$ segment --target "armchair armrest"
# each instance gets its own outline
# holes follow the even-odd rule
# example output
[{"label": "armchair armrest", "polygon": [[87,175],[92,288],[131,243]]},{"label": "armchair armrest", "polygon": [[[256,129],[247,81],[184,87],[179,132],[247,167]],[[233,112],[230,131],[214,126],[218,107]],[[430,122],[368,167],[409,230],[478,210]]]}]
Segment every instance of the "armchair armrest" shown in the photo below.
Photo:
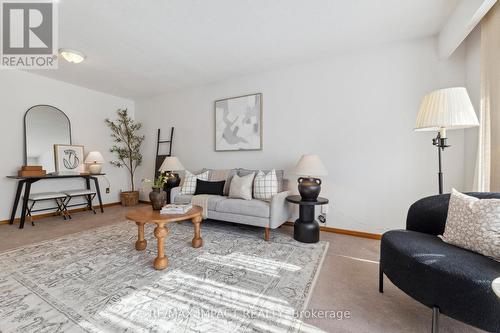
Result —
[{"label": "armchair armrest", "polygon": [[175,187],[170,190],[170,202],[173,203],[175,202],[175,197],[179,195],[181,192],[182,187],[180,186],[176,187]]},{"label": "armchair armrest", "polygon": [[291,215],[289,209],[288,204],[286,201],[286,197],[290,195],[290,191],[284,191],[278,193],[272,197],[270,204],[270,228],[273,229],[277,228],[289,219]]}]

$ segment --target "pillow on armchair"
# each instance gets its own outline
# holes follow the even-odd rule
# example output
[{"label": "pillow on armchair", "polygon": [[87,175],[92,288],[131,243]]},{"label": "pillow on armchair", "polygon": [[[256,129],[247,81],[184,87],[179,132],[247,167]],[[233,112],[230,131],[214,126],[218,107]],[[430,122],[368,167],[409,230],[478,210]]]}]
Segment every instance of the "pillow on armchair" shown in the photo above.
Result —
[{"label": "pillow on armchair", "polygon": [[500,261],[500,199],[480,199],[463,194],[453,189],[450,198],[447,218],[444,233],[441,237],[445,242],[482,254],[495,260]]}]

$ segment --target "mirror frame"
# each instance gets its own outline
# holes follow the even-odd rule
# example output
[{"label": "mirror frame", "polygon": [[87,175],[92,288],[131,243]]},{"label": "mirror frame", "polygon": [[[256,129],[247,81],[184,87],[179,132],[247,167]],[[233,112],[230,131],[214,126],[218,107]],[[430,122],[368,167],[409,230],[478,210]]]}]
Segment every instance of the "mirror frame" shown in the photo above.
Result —
[{"label": "mirror frame", "polygon": [[68,122],[69,126],[69,132],[70,146],[72,143],[72,137],[71,122],[68,116],[63,111],[56,107],[51,105],[45,104],[40,104],[32,106],[25,112],[23,119],[24,135],[24,165],[27,165],[27,133],[26,118],[28,114],[33,108],[38,107],[50,107],[55,109],[62,113],[66,118]]}]

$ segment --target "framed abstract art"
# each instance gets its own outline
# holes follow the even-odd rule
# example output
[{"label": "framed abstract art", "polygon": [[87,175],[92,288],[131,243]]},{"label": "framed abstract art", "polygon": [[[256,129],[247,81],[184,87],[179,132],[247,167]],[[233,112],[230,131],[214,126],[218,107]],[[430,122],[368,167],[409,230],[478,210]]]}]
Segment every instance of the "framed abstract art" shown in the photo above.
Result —
[{"label": "framed abstract art", "polygon": [[241,96],[219,100],[215,101],[215,151],[239,151],[262,150],[262,93]]},{"label": "framed abstract art", "polygon": [[55,144],[54,146],[55,166],[56,172],[60,174],[67,174],[84,173],[84,146],[80,145],[69,145]]}]

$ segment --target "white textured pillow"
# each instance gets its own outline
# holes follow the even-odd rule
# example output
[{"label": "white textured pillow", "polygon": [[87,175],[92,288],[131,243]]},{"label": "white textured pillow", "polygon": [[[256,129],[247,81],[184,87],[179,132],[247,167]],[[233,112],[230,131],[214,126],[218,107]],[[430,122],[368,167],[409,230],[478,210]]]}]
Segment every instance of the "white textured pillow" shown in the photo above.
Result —
[{"label": "white textured pillow", "polygon": [[463,194],[453,189],[451,194],[444,234],[440,236],[445,242],[479,253],[494,259],[500,262],[500,199],[480,199]]},{"label": "white textured pillow", "polygon": [[193,195],[195,193],[196,187],[196,181],[197,179],[204,180],[208,180],[209,172],[208,170],[204,172],[197,175],[195,175],[190,172],[186,170],[185,173],[185,177],[181,192],[183,194],[189,195]]},{"label": "white textured pillow", "polygon": [[259,171],[254,180],[254,186],[253,190],[255,199],[263,200],[267,201],[271,200],[272,196],[278,193],[278,183],[276,173],[274,169],[269,172],[266,175],[263,171]]},{"label": "white textured pillow", "polygon": [[255,173],[252,173],[245,176],[238,176],[236,173],[232,178],[229,191],[229,198],[239,198],[247,200],[252,200],[252,184],[254,179]]}]

